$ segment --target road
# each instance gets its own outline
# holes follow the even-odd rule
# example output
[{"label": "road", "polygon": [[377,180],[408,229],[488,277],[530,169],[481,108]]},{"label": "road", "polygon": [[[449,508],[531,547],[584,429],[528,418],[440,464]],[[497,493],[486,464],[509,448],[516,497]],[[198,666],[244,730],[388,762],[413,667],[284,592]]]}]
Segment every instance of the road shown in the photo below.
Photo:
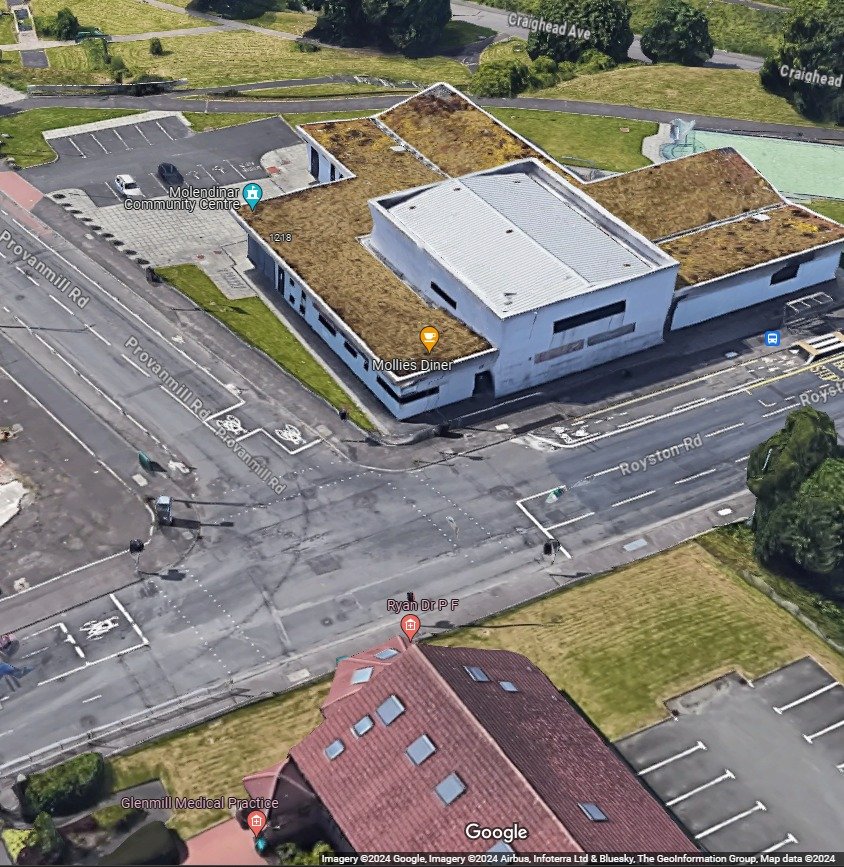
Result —
[{"label": "road", "polygon": [[[744,462],[752,447],[776,430],[803,393],[817,393],[832,376],[844,379],[844,368],[831,363],[819,371],[807,370],[789,351],[727,367],[700,379],[577,419],[543,425],[515,437],[490,423],[473,426],[453,457],[438,455],[439,442],[408,449],[380,449],[351,434],[328,408],[170,290],[146,287],[129,274],[114,275],[96,242],[74,246],[37,219],[8,205],[0,225],[58,277],[52,282],[4,246],[2,294],[3,320],[23,327],[0,329],[4,358],[15,357],[9,376],[65,422],[141,498],[165,492],[175,497],[176,526],[157,530],[136,574],[129,556],[108,563],[109,587],[98,584],[98,598],[78,605],[81,579],[55,581],[32,612],[12,597],[20,622],[17,662],[25,674],[6,678],[1,693],[0,773],[16,770],[21,755],[135,714],[153,719],[156,707],[196,690],[244,677],[251,671],[271,671],[273,689],[283,689],[331,669],[335,659],[393,633],[397,618],[386,611],[386,600],[406,594],[459,599],[457,612],[422,619],[427,632],[469,620],[747,514],[750,502],[743,490]],[[139,449],[170,468],[138,487]],[[89,300],[82,307],[58,286],[66,275]],[[822,406],[841,423],[844,399],[839,393]],[[562,544],[552,563],[541,548],[550,535]],[[685,443],[668,458],[648,462],[647,455]],[[238,443],[230,447],[217,433],[219,421]],[[562,485],[567,492],[547,503],[548,490]]]}]

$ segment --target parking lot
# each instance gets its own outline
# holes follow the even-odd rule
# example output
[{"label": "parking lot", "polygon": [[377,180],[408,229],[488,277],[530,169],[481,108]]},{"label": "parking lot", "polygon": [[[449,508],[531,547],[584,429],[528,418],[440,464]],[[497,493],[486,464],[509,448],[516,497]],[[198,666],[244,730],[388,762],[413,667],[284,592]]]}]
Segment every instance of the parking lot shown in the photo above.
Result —
[{"label": "parking lot", "polygon": [[615,745],[685,827],[700,846],[713,852],[768,853],[773,852],[840,851],[844,845],[844,687],[815,661],[805,657],[750,684],[737,674],[728,675],[667,703],[673,718],[620,741]]},{"label": "parking lot", "polygon": [[117,174],[131,174],[144,195],[151,198],[165,195],[167,190],[155,173],[160,162],[174,163],[190,186],[204,188],[268,178],[259,161],[265,153],[297,143],[299,139],[279,117],[249,123],[246,135],[243,126],[198,133],[191,128],[178,112],[148,112],[137,116],[129,116],[46,133],[45,137],[58,155],[56,162],[23,170],[24,177],[45,193],[66,189],[82,189],[99,208],[114,205],[122,201],[112,182]]},{"label": "parking lot", "polygon": [[39,624],[31,630],[18,635],[10,653],[6,654],[6,663],[15,669],[14,673],[4,672],[0,686],[0,702],[7,700],[20,685],[41,686],[82,672],[91,667],[147,646],[148,641],[127,609],[114,595],[110,594],[97,602],[95,614],[86,606],[83,615],[78,607],[54,619]]}]

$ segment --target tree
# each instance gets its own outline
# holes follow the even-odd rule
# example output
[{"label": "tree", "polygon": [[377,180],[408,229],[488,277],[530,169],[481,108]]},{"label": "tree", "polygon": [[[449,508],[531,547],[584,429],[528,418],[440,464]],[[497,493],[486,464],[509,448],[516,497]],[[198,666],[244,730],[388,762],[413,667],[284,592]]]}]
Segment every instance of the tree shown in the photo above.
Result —
[{"label": "tree", "polygon": [[328,41],[343,45],[350,45],[368,43],[381,45],[412,56],[421,54],[435,46],[451,16],[450,0],[325,0],[317,24],[317,31]]},{"label": "tree", "polygon": [[844,587],[844,503],[840,492],[844,489],[844,453],[838,445],[835,427],[829,416],[807,407],[789,414],[784,429],[753,450],[748,465],[748,486],[758,499],[754,514],[755,548],[757,556],[764,561],[783,560],[796,566],[820,584],[825,592],[833,592]]},{"label": "tree", "polygon": [[71,40],[75,38],[80,28],[79,21],[69,8],[62,8],[56,13],[55,31],[55,37],[59,40]]},{"label": "tree", "polygon": [[540,0],[536,15],[552,26],[557,25],[559,32],[537,31],[531,32],[528,41],[528,52],[533,60],[542,55],[550,57],[558,62],[576,60],[585,50],[592,48],[610,56],[616,63],[625,61],[634,37],[630,26],[631,10],[626,0]]},{"label": "tree", "polygon": [[709,32],[708,19],[704,12],[692,6],[684,0],[661,0],[656,10],[653,21],[643,31],[641,39],[641,47],[644,54],[654,62],[672,62],[690,66],[700,66],[713,56],[714,46]]},{"label": "tree", "polygon": [[164,51],[160,38],[156,37],[150,38],[149,47],[149,51],[151,55],[156,56],[162,56],[164,53]]},{"label": "tree", "polygon": [[844,70],[844,4],[839,0],[797,0],[785,20],[784,30],[779,46],[772,56],[768,58],[760,71],[760,81],[767,90],[788,96],[800,113],[814,120],[831,120],[840,123],[844,122],[844,92],[841,87]]},{"label": "tree", "polygon": [[319,842],[309,851],[300,849],[294,843],[285,843],[278,847],[276,851],[280,864],[287,865],[318,865],[322,863],[322,858],[327,855],[333,855],[334,853],[330,846],[324,842]]}]

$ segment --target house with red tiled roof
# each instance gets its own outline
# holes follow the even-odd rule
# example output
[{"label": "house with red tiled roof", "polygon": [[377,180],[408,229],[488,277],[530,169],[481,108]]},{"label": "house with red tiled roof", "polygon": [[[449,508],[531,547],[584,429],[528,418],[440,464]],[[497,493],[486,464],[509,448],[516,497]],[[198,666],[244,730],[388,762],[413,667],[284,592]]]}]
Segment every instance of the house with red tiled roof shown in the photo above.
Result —
[{"label": "house with red tiled roof", "polygon": [[292,750],[286,761],[243,779],[250,797],[274,800],[263,835],[273,847],[290,839],[308,845],[324,839],[337,851],[370,852],[696,852],[691,840],[607,740],[528,658],[510,651],[411,644],[397,636],[385,644],[341,661],[322,711],[323,722]]}]

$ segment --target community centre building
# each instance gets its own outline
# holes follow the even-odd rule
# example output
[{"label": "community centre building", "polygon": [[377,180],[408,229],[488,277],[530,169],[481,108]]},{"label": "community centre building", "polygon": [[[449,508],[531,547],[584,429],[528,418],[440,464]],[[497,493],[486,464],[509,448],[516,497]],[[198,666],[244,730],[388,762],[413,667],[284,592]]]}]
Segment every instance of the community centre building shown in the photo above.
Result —
[{"label": "community centre building", "polygon": [[478,395],[505,396],[661,343],[666,334],[833,278],[844,246],[844,226],[784,200],[768,181],[731,147],[707,152],[587,183],[446,84],[437,84],[373,117],[304,124],[296,129],[307,145],[314,185],[265,202],[238,217],[248,237],[249,258],[268,283],[394,415],[403,419]]},{"label": "community centre building", "polygon": [[[410,644],[402,634],[381,645],[340,661],[322,711],[322,722],[280,762],[243,780],[252,803],[270,803],[262,835],[269,849],[290,841],[304,847],[324,840],[336,852],[467,852],[628,852],[697,853],[692,840],[615,749],[528,658],[512,651]],[[246,829],[246,811],[237,816]]]}]

